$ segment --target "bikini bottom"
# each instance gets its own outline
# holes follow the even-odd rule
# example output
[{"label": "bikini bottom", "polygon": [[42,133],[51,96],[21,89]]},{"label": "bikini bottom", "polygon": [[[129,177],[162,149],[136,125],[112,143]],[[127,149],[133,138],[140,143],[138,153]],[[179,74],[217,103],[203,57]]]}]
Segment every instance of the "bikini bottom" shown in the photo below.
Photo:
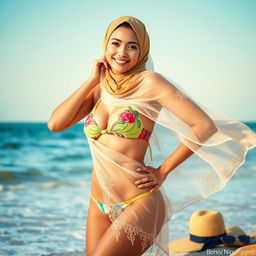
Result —
[{"label": "bikini bottom", "polygon": [[149,191],[138,195],[126,201],[116,204],[105,204],[97,200],[96,199],[92,194],[90,194],[90,198],[95,202],[103,213],[112,221],[113,219],[113,213],[114,215],[114,219],[118,217],[119,214],[125,210],[125,208],[137,200],[141,198],[149,195],[159,191],[160,189],[159,187],[158,189],[152,192]]}]

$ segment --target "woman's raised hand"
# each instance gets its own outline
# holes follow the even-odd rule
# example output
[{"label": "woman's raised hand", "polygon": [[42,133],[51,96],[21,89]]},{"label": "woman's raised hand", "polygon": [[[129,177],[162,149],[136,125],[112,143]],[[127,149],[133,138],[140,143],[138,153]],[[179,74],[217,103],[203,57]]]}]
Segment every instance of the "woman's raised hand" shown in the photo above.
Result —
[{"label": "woman's raised hand", "polygon": [[90,80],[94,82],[96,84],[98,84],[100,81],[100,76],[101,70],[102,68],[109,69],[109,65],[105,56],[102,57],[94,61],[92,72],[90,78]]}]

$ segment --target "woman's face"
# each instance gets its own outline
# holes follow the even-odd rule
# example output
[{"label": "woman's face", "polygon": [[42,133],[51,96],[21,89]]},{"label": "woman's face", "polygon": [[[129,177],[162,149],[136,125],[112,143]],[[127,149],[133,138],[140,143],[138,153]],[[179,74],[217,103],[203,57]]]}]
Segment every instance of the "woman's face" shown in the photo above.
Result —
[{"label": "woman's face", "polygon": [[134,32],[131,28],[119,27],[112,33],[108,42],[105,56],[113,72],[118,74],[127,72],[131,69],[138,63],[140,50],[138,41]]}]

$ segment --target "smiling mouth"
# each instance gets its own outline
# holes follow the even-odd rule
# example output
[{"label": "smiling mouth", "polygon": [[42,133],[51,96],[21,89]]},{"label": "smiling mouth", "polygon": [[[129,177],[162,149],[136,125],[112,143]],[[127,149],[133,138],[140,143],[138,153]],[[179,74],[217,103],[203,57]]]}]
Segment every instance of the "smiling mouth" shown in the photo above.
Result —
[{"label": "smiling mouth", "polygon": [[113,58],[115,62],[119,65],[124,65],[128,63],[130,61],[126,60],[120,60]]}]

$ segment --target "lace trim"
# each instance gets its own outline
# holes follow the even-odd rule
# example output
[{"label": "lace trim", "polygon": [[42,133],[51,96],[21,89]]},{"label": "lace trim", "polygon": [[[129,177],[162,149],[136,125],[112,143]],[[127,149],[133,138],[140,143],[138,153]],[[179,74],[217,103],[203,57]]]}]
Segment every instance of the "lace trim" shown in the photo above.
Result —
[{"label": "lace trim", "polygon": [[140,237],[141,241],[142,252],[147,246],[147,244],[151,245],[154,241],[154,235],[153,233],[149,233],[143,230],[141,227],[135,226],[128,224],[124,221],[122,221],[116,220],[112,225],[111,227],[113,231],[113,233],[117,241],[118,241],[120,234],[120,230],[123,229],[127,235],[128,241],[129,239],[133,246],[134,245],[135,237],[138,236]]},{"label": "lace trim", "polygon": [[117,217],[121,214],[122,210],[121,208],[116,207],[113,205],[110,206],[110,211],[109,218],[110,218],[113,223]]}]

